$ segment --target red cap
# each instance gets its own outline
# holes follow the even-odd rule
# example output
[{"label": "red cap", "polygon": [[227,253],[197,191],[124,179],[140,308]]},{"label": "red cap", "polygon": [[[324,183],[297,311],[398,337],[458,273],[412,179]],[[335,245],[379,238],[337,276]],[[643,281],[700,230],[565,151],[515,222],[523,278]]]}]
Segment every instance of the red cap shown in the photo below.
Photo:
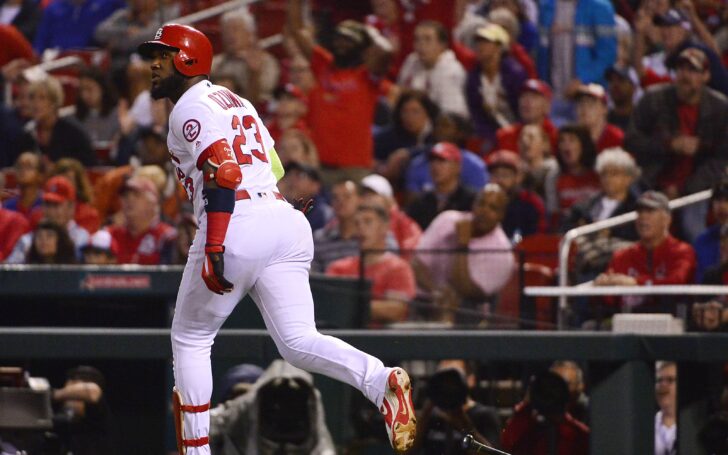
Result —
[{"label": "red cap", "polygon": [[542,95],[551,101],[552,95],[552,91],[549,85],[545,82],[541,80],[537,79],[528,79],[524,84],[522,88],[521,93],[528,91],[537,93]]},{"label": "red cap", "polygon": [[74,187],[70,180],[63,176],[59,175],[51,178],[47,181],[44,187],[44,192],[42,197],[43,201],[50,202],[59,203],[67,201],[76,201],[76,192]]},{"label": "red cap", "polygon": [[517,171],[521,168],[522,162],[518,154],[509,150],[498,150],[490,153],[487,157],[486,162],[489,169],[491,169],[502,166],[509,167]]},{"label": "red cap", "polygon": [[431,159],[436,158],[441,159],[447,161],[451,161],[460,163],[462,159],[461,153],[459,148],[455,144],[448,142],[442,142],[435,144],[429,154]]},{"label": "red cap", "polygon": [[607,103],[607,95],[605,90],[602,86],[598,84],[591,83],[579,86],[574,97],[578,98],[582,96],[588,96],[596,98],[605,103]]}]

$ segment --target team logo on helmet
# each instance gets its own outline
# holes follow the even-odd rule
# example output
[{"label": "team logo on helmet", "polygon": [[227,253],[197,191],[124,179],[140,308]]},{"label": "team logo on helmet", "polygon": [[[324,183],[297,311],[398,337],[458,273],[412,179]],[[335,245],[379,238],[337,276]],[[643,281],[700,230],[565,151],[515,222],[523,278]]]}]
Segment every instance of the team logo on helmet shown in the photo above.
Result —
[{"label": "team logo on helmet", "polygon": [[198,137],[200,133],[201,127],[200,123],[195,119],[191,119],[186,121],[183,125],[183,135],[188,142],[192,142]]},{"label": "team logo on helmet", "polygon": [[157,31],[155,35],[154,39],[157,40],[161,39],[164,27],[160,27]]}]

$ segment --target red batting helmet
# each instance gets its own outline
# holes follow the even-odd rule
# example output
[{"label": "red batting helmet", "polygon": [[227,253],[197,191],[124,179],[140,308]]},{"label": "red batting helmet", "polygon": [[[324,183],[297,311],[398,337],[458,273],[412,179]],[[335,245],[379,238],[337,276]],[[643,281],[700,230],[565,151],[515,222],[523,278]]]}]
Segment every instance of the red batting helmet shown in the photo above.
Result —
[{"label": "red batting helmet", "polygon": [[158,29],[153,40],[142,43],[137,50],[142,57],[150,58],[153,50],[159,47],[170,48],[179,51],[174,60],[175,67],[182,74],[189,77],[210,74],[213,53],[212,46],[208,38],[200,31],[190,26],[178,24],[167,24]]}]

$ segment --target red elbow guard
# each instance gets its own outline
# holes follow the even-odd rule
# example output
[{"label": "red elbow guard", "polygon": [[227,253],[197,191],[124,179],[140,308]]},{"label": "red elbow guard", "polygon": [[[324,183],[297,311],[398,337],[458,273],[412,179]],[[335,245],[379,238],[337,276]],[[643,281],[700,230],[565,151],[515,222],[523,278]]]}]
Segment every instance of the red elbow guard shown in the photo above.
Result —
[{"label": "red elbow guard", "polygon": [[242,174],[239,165],[235,159],[231,148],[225,139],[220,139],[207,147],[199,156],[196,164],[198,169],[202,170],[205,162],[208,162],[215,169],[211,172],[202,174],[205,182],[214,180],[219,187],[235,190],[242,180]]}]

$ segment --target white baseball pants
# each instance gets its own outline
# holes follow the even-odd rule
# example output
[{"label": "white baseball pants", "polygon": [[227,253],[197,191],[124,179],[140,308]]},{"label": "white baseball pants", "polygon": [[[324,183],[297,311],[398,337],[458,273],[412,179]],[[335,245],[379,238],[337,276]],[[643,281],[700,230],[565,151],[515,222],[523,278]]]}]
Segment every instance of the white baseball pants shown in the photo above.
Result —
[{"label": "white baseball pants", "polygon": [[[340,380],[358,389],[379,408],[382,403],[389,369],[379,360],[338,339],[318,333],[314,321],[314,305],[309,285],[309,269],[313,254],[313,241],[310,227],[304,215],[287,203],[276,199],[270,193],[254,194],[251,200],[238,200],[225,239],[225,277],[234,284],[233,292],[220,296],[208,290],[201,278],[201,273],[206,235],[204,222],[196,234],[181,281],[171,332],[175,383],[184,404],[201,405],[210,402],[212,390],[211,347],[218,330],[240,300],[249,293],[260,311],[267,328],[283,358],[296,367]],[[184,434],[187,439],[205,437],[209,432],[209,412],[184,414]],[[187,455],[210,454],[209,444],[198,448],[188,447]]]}]

